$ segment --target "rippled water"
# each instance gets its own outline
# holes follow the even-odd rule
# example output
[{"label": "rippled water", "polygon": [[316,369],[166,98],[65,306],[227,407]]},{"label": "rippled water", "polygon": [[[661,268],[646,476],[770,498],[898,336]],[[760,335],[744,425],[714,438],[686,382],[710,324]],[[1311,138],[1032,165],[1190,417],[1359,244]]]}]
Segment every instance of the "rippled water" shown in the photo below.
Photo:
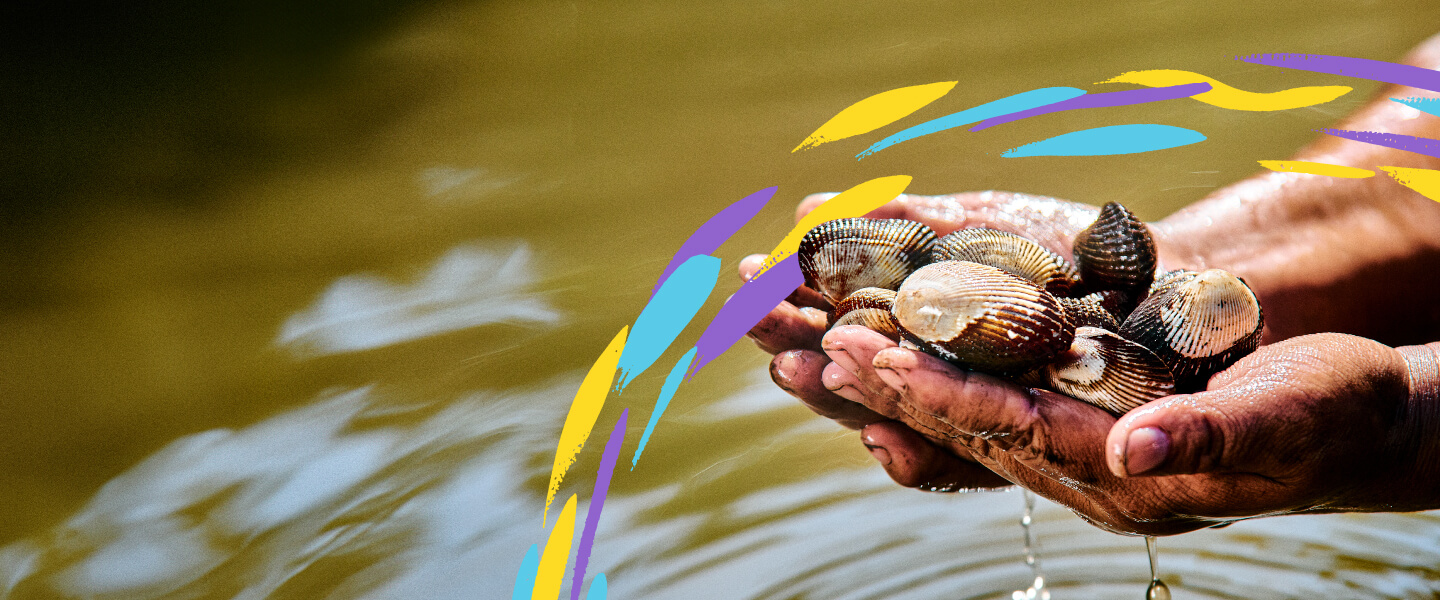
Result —
[{"label": "rippled water", "polygon": [[[1091,84],[1130,69],[1190,68],[1249,90],[1332,83],[1334,79],[1236,63],[1234,54],[1301,51],[1393,59],[1433,31],[1440,9],[1427,2],[1170,2],[860,5],[754,2],[681,8],[662,3],[450,2],[353,9],[256,7],[232,26],[227,11],[132,18],[50,55],[39,45],[5,67],[19,88],[12,155],[0,275],[0,598],[508,598],[525,549],[545,539],[540,514],[559,427],[582,374],[618,328],[633,321],[674,248],[712,212],[764,186],[781,186],[773,204],[719,253],[729,271],[744,253],[767,250],[788,228],[792,204],[808,191],[837,190],[877,175],[914,174],[913,192],[1003,187],[1088,201],[1118,200],[1155,219],[1291,151],[1361,101],[1370,84],[1332,104],[1278,114],[1238,113],[1181,101],[1034,119],[970,135],[935,135],[853,162],[870,137],[788,154],[814,127],[854,100],[896,86],[959,79],[952,95],[912,117],[929,118],[1032,87]],[[933,495],[895,488],[850,433],[812,416],[767,381],[764,355],[743,342],[679,390],[634,471],[621,459],[587,572],[606,574],[614,598],[1007,598],[1033,579],[1023,555],[1020,492]],[[1161,540],[1161,574],[1178,598],[1429,598],[1440,592],[1440,517],[1426,513],[1268,518]],[[1143,541],[1104,533],[1042,500],[1032,525],[1053,599],[1142,597],[1150,575]],[[1067,130],[1128,122],[1157,122],[1205,131],[1206,143],[1147,156],[1001,160],[999,151]],[[629,457],[665,374],[657,367],[608,402],[596,436],[630,406]],[[603,441],[591,439],[560,492],[588,498]]]}]

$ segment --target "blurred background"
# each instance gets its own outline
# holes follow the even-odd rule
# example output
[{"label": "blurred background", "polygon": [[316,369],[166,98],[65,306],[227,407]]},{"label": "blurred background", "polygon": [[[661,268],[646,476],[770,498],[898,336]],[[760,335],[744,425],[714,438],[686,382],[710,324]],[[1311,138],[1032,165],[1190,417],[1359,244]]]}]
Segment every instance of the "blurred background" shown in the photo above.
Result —
[{"label": "blurred background", "polygon": [[[1438,29],[1440,6],[1427,0],[868,2],[737,1],[720,3],[410,0],[218,2],[5,7],[0,77],[0,598],[508,598],[524,551],[545,538],[539,517],[558,432],[580,377],[617,329],[633,321],[675,248],[712,213],[761,187],[780,186],[772,205],[716,254],[726,262],[716,298],[734,291],[739,257],[768,250],[791,226],[795,201],[883,175],[912,174],[916,194],[1003,188],[1097,203],[1115,199],[1154,220],[1289,154],[1370,96],[1374,83],[1238,63],[1237,54],[1304,52],[1393,60]],[[851,433],[813,416],[767,381],[766,356],[744,341],[680,389],[634,471],[627,465],[666,371],[714,314],[714,301],[657,365],[611,401],[558,496],[588,498],[607,429],[630,406],[630,430],[588,571],[607,574],[612,598],[1007,598],[1030,580],[1021,552],[1019,492],[931,495],[893,487]],[[1433,597],[1440,588],[1440,518],[1412,514],[1272,518],[1161,540],[1161,570],[1178,598]],[[931,118],[1040,86],[1124,90],[1092,83],[1138,69],[1191,69],[1252,92],[1341,83],[1357,90],[1330,104],[1276,113],[1235,112],[1185,100],[1051,115],[971,134],[956,130],[910,141],[858,162],[852,156],[883,136]],[[1143,542],[1094,530],[1061,507],[1041,502],[1035,527],[1054,598],[1142,596],[1148,576]],[[1068,131],[1124,123],[1159,123],[1197,129],[1210,139],[1194,146],[1125,157],[1000,159],[1000,151]],[[885,130],[793,154],[788,151],[839,109],[896,86],[959,80],[949,95]]]}]

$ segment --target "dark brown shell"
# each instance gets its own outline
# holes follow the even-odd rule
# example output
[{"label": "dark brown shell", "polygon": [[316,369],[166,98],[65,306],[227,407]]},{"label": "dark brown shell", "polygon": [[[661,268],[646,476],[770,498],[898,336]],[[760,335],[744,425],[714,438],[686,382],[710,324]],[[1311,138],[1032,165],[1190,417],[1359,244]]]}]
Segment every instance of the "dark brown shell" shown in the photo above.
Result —
[{"label": "dark brown shell", "polygon": [[1037,286],[994,267],[963,261],[946,261],[925,266],[905,280],[897,294],[893,312],[902,327],[928,351],[967,368],[1000,375],[1019,374],[1046,363],[1071,346],[1075,327],[1066,319],[1057,299]]},{"label": "dark brown shell", "polygon": [[929,262],[936,236],[929,227],[913,221],[894,219],[849,218],[822,223],[811,230],[802,238],[797,252],[799,265],[805,277],[805,285],[819,292],[834,305],[860,288],[875,287],[895,290],[908,275]]},{"label": "dark brown shell", "polygon": [[897,292],[887,289],[870,287],[860,289],[848,296],[834,307],[830,314],[830,328],[846,325],[861,325],[883,334],[898,342],[901,338],[900,328],[891,311]]},{"label": "dark brown shell", "polygon": [[1146,225],[1119,203],[1109,202],[1104,205],[1096,221],[1076,236],[1073,247],[1073,253],[1078,270],[1089,291],[1118,290],[1128,293],[1134,299],[1139,299],[1153,282],[1156,265],[1156,246]]},{"label": "dark brown shell", "polygon": [[1048,388],[1060,393],[1071,396],[1119,415],[1155,399],[1171,395],[1175,389],[1173,377],[1167,366],[1151,351],[1112,332],[1092,327],[1080,327],[1076,331],[1072,346],[1052,363],[1039,369]]},{"label": "dark brown shell", "polygon": [[972,228],[959,230],[940,238],[933,250],[933,261],[962,260],[996,267],[1020,278],[1031,282],[1057,296],[1069,295],[1080,278],[1078,271],[1068,261],[1033,241],[1014,234],[987,228]]},{"label": "dark brown shell", "polygon": [[1120,327],[1120,321],[1110,311],[1106,309],[1098,293],[1078,298],[1071,298],[1061,297],[1057,298],[1071,323],[1078,327],[1084,326],[1100,328],[1109,331],[1118,331]]},{"label": "dark brown shell", "polygon": [[1223,270],[1211,269],[1185,278],[1142,302],[1121,326],[1120,334],[1150,349],[1169,366],[1176,379],[1177,393],[1187,393],[1203,389],[1211,375],[1226,368],[1258,347],[1263,325],[1263,312],[1254,294],[1242,280]]}]

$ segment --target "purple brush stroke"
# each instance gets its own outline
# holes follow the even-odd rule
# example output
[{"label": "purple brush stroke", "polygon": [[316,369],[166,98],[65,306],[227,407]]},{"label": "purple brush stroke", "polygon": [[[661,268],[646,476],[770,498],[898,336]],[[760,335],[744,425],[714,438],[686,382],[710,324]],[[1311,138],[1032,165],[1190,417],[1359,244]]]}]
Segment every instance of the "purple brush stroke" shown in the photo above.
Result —
[{"label": "purple brush stroke", "polygon": [[755,278],[741,286],[734,296],[722,307],[695,344],[698,352],[691,368],[692,376],[710,361],[730,348],[767,314],[785,300],[788,295],[804,283],[804,278],[798,266],[798,256],[792,254]]},{"label": "purple brush stroke", "polygon": [[1317,131],[1342,138],[1434,157],[1440,158],[1440,140],[1397,134],[1361,131],[1355,131],[1326,128]]},{"label": "purple brush stroke", "polygon": [[1353,77],[1435,91],[1440,91],[1440,71],[1376,60],[1327,55],[1292,53],[1270,53],[1236,57],[1240,61],[1256,64]]},{"label": "purple brush stroke", "polygon": [[626,408],[619,419],[604,449],[586,519],[577,554],[574,574],[571,590],[571,600],[579,600],[584,576],[594,540],[596,529],[625,435],[628,416],[628,408]]},{"label": "purple brush stroke", "polygon": [[975,132],[994,126],[1048,113],[1082,109],[1133,105],[1188,97],[1209,91],[1213,88],[1209,83],[1202,82],[1182,85],[1139,89],[1085,95],[1042,106],[984,120],[969,130]]},{"label": "purple brush stroke", "polygon": [[652,293],[652,298],[672,272],[692,256],[711,254],[757,214],[775,194],[778,188],[773,186],[756,192],[730,205],[713,216],[698,228],[683,244],[663,271]]}]

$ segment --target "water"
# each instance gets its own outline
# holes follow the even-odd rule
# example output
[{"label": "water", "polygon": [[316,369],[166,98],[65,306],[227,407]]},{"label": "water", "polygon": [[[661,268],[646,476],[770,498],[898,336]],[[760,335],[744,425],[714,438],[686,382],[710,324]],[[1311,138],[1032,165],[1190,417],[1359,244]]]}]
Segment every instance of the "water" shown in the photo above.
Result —
[{"label": "water", "polygon": [[[582,374],[619,328],[633,322],[674,248],[716,209],[769,185],[782,190],[748,229],[717,252],[728,274],[743,253],[767,251],[786,231],[801,191],[836,190],[877,175],[912,174],[919,193],[995,187],[1125,204],[1154,219],[1297,148],[1375,87],[1325,106],[1269,115],[1225,111],[1182,101],[1032,119],[980,132],[912,140],[857,162],[849,158],[879,138],[845,140],[793,155],[788,150],[836,111],[869,94],[903,85],[960,80],[950,96],[913,116],[924,119],[1038,86],[1080,86],[1138,68],[1191,68],[1248,90],[1331,84],[1335,79],[1238,64],[1231,55],[1296,50],[1395,58],[1440,23],[1440,9],[1428,2],[1152,2],[881,6],[757,1],[676,8],[666,3],[451,2],[220,5],[203,15],[160,6],[146,19],[87,14],[106,28],[18,27],[31,35],[8,39],[5,190],[0,243],[0,598],[503,598],[528,547],[545,541],[539,518],[560,423]],[[668,369],[654,366],[608,403],[560,494],[579,493],[583,515],[607,431],[628,406],[631,426],[586,572],[605,573],[612,598],[1003,598],[1036,575],[1015,544],[1014,493],[926,494],[895,487],[853,434],[816,418],[767,381],[764,355],[742,343],[678,390],[633,473],[626,465]],[[1165,580],[1184,598],[1431,598],[1440,587],[1440,517],[1423,513],[1268,518],[1166,539]],[[1149,581],[1135,539],[1108,535],[1041,499],[1031,517],[1044,539],[1044,589],[1058,599],[1134,597]],[[1000,159],[1000,151],[1065,131],[1128,122],[1170,124],[1206,132],[1207,142],[1143,157]],[[739,285],[724,275],[717,299]]]},{"label": "water", "polygon": [[1146,595],[1147,600],[1170,600],[1171,596],[1168,586],[1158,576],[1158,548],[1156,537],[1146,535],[1145,540],[1149,562],[1150,572],[1150,581]]},{"label": "water", "polygon": [[1030,585],[1026,590],[1012,592],[1012,600],[1049,600],[1050,596],[1049,590],[1045,588],[1045,580],[1040,561],[1038,544],[1032,532],[1034,510],[1037,500],[1037,496],[1028,490],[1022,490],[1024,502],[1024,509],[1020,522],[1022,526],[1024,542],[1023,549],[1025,562],[1031,569],[1032,578]]}]

